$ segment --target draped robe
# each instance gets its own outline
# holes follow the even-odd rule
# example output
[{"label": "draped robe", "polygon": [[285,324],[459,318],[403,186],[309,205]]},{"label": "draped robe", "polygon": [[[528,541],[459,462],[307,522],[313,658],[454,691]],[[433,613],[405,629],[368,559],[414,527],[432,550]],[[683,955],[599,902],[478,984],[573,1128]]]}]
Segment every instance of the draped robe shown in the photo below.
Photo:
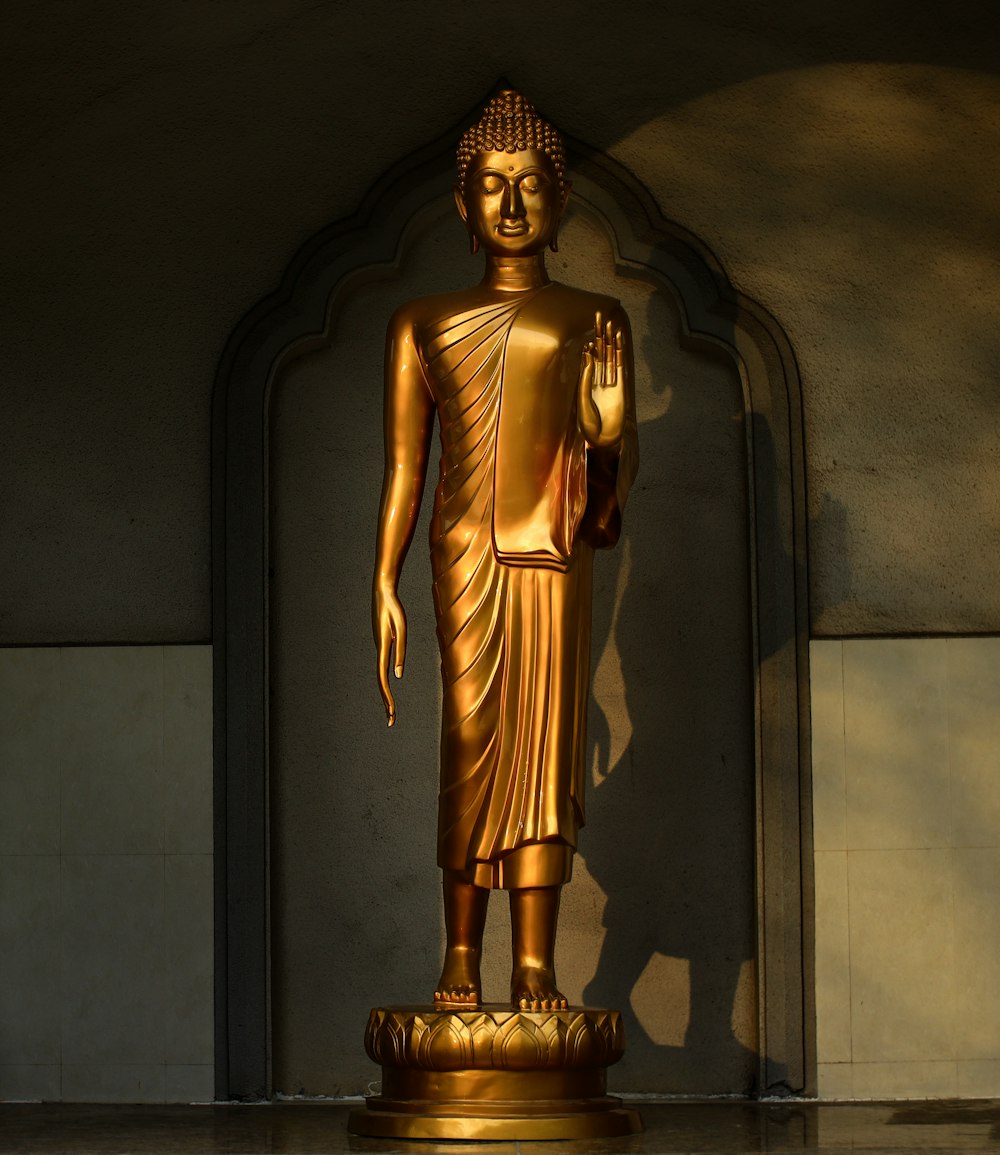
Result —
[{"label": "draped robe", "polygon": [[576,421],[576,393],[582,345],[592,335],[596,307],[613,314],[618,302],[556,285],[548,285],[431,321],[417,330],[423,370],[439,414],[442,455],[430,534],[435,606],[444,691],[439,810],[439,864],[484,887],[554,886],[568,880],[579,827],[584,823],[584,750],[589,683],[592,550],[617,539],[621,507],[636,466],[635,419],[631,396],[622,447],[611,450],[588,449]]}]

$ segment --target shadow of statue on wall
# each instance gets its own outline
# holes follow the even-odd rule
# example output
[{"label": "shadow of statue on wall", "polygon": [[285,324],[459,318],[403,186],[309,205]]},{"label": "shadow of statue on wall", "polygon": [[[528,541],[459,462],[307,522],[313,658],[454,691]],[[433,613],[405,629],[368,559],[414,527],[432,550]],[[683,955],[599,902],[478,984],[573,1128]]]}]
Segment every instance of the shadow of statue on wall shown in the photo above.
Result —
[{"label": "shadow of statue on wall", "polygon": [[[630,736],[623,750],[619,737],[612,765],[612,726],[596,695],[590,705],[589,749],[594,770],[588,823],[579,848],[590,872],[606,897],[604,939],[597,968],[584,993],[587,1004],[622,1006],[629,1048],[616,1082],[627,1087],[630,1068],[657,1073],[657,1090],[687,1094],[754,1091],[758,1072],[755,960],[755,803],[753,675],[746,425],[739,380],[728,357],[697,347],[718,362],[707,381],[670,381],[672,395],[664,413],[639,425],[642,463],[618,551],[598,559],[600,580],[612,588],[595,600],[593,650],[596,660],[609,645],[618,653]],[[630,999],[657,955],[673,961],[669,982],[653,1012],[640,1014]],[[651,323],[649,345],[658,338]]]},{"label": "shadow of statue on wall", "polygon": [[[594,600],[593,651],[596,661],[608,645],[618,654],[631,736],[614,750],[613,728],[595,692],[590,707],[589,750],[594,771],[588,824],[579,849],[605,898],[605,937],[595,973],[584,990],[588,1004],[621,1006],[629,1047],[618,1078],[625,1087],[630,1068],[656,1072],[660,1090],[676,1093],[780,1092],[787,1071],[770,1061],[768,1087],[759,1087],[756,962],[754,686],[749,543],[751,539],[747,432],[757,461],[756,516],[776,517],[777,467],[772,434],[762,414],[746,414],[734,368],[726,355],[697,344],[700,352],[723,359],[732,383],[724,399],[675,381],[667,411],[639,425],[642,462],[619,550],[598,560],[598,580],[610,588]],[[663,992],[672,1005],[637,1009],[632,997],[657,955],[679,964],[686,977]],[[824,494],[815,518],[828,540],[846,538],[845,510]],[[757,662],[793,639],[782,637],[762,646]],[[847,596],[850,573],[837,573],[837,595]]]}]

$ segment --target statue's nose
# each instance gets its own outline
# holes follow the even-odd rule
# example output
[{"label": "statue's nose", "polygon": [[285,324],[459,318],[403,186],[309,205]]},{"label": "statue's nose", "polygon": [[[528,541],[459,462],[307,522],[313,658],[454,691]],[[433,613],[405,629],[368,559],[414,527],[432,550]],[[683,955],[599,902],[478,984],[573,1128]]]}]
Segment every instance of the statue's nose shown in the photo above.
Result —
[{"label": "statue's nose", "polygon": [[525,216],[524,206],[519,187],[511,181],[506,187],[502,205],[502,214],[505,219],[516,219]]}]

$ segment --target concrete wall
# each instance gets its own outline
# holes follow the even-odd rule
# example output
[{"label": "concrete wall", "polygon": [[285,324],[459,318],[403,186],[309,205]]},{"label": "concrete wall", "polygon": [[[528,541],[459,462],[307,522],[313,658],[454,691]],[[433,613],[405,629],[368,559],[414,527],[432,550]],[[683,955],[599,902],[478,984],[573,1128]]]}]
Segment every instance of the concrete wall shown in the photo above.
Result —
[{"label": "concrete wall", "polygon": [[213,1096],[211,666],[209,646],[153,647],[0,649],[0,1024],[0,1100],[57,1099],[92,1101],[202,1101]]},{"label": "concrete wall", "polygon": [[0,642],[204,640],[208,637],[208,413],[213,370],[226,337],[244,311],[273,286],[299,243],[330,221],[349,214],[386,166],[451,127],[505,73],[567,131],[619,158],[641,178],[665,211],[707,241],[740,287],[781,318],[800,360],[805,385],[815,626],[823,634],[993,629],[998,607],[990,560],[998,547],[994,368],[1000,358],[993,198],[1000,164],[996,54],[978,28],[991,27],[989,3],[973,1],[948,25],[905,8],[904,20],[854,1],[817,11],[792,1],[688,7],[644,3],[618,10],[613,68],[585,69],[604,5],[519,5],[523,36],[485,32],[481,9],[451,0],[432,9],[386,2],[360,10],[294,0],[176,6],[108,0],[66,9],[56,23],[40,20],[27,0],[7,5],[4,218],[16,223],[2,241],[5,409],[0,457],[8,466],[5,536],[19,544],[0,574]]},{"label": "concrete wall", "polygon": [[[1000,182],[1000,95],[991,3],[974,0],[948,21],[901,4],[881,10],[859,0],[816,7],[786,0],[696,6],[638,3],[615,10],[612,62],[606,62],[607,5],[506,5],[502,29],[478,7],[450,0],[433,7],[378,3],[363,10],[296,0],[189,5],[113,0],[61,8],[57,22],[28,0],[4,6],[4,154],[0,366],[5,407],[0,425],[4,558],[0,571],[0,643],[206,642],[209,636],[209,405],[214,369],[225,340],[242,314],[276,283],[296,246],[328,222],[350,213],[386,166],[451,126],[505,73],[564,129],[619,158],[646,184],[664,210],[709,243],[740,288],[772,310],[789,334],[802,370],[807,448],[813,629],[816,636],[988,633],[1000,630],[1000,588],[993,578],[1000,537],[996,369],[1000,355],[994,191]],[[99,702],[114,713],[131,693],[111,673],[93,674]],[[51,757],[37,751],[28,774],[52,814]],[[51,1038],[49,1013],[37,1002],[37,1037]],[[61,848],[50,840],[25,854],[56,860]],[[48,940],[43,903],[31,917],[40,943]],[[60,684],[51,670],[38,691],[55,695]],[[107,905],[116,892],[110,881],[93,892]]]},{"label": "concrete wall", "polygon": [[1000,637],[820,641],[812,643],[813,735],[815,810],[817,1025],[820,1096],[853,1098],[1000,1095],[1000,720]]}]

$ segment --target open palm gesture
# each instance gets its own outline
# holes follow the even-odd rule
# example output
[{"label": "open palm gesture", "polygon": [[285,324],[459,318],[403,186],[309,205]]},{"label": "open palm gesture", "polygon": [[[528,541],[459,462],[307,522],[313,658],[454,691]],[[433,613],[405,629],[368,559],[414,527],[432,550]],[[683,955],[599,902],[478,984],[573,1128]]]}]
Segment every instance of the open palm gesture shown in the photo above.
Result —
[{"label": "open palm gesture", "polygon": [[621,440],[626,411],[626,384],[629,368],[624,330],[609,320],[605,322],[599,310],[595,317],[594,338],[584,343],[581,358],[578,403],[581,429],[589,444],[599,447],[615,446]]}]

